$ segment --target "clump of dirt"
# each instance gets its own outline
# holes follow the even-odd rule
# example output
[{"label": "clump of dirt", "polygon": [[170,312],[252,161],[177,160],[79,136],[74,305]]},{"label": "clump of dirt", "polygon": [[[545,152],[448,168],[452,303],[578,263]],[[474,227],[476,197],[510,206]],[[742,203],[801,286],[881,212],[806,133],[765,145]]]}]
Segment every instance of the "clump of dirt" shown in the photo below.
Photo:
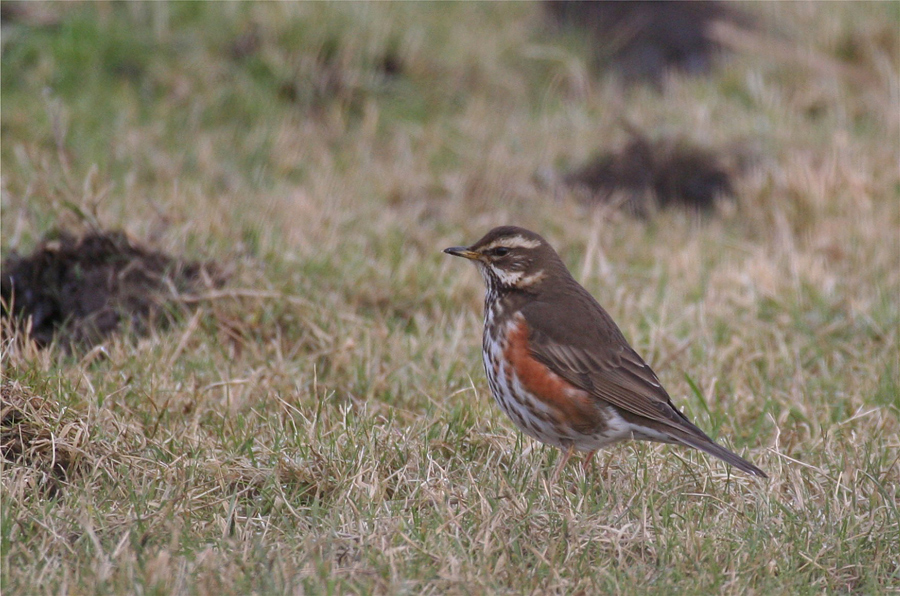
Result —
[{"label": "clump of dirt", "polygon": [[224,279],[214,264],[184,261],[141,246],[119,231],[93,231],[79,237],[62,231],[45,238],[29,256],[13,254],[4,260],[0,277],[3,317],[12,317],[13,325],[21,329],[30,325],[30,336],[41,348],[56,340],[65,349],[95,345],[125,326],[140,334],[167,322],[166,311],[177,303],[179,295],[222,284]]},{"label": "clump of dirt", "polygon": [[13,466],[4,471],[4,488],[7,494],[29,492],[36,490],[51,498],[57,496],[63,486],[77,471],[83,450],[89,439],[87,426],[84,421],[71,416],[61,416],[58,405],[36,396],[16,382],[3,377],[0,395],[0,456]]},{"label": "clump of dirt", "polygon": [[741,168],[745,157],[732,148],[717,152],[699,147],[681,138],[666,138],[654,141],[632,132],[632,138],[620,151],[601,154],[563,177],[564,183],[582,193],[588,201],[607,202],[619,193],[624,208],[637,215],[646,216],[650,210],[681,207],[700,212],[710,212],[719,198],[734,198],[733,177]]},{"label": "clump of dirt", "polygon": [[59,6],[53,3],[43,2],[32,2],[4,0],[0,5],[0,23],[7,25],[18,23],[35,27],[51,27],[59,24]]},{"label": "clump of dirt", "polygon": [[628,82],[648,81],[660,86],[667,71],[676,70],[691,74],[705,74],[711,69],[716,56],[724,50],[714,39],[712,28],[715,23],[723,22],[744,28],[752,28],[751,18],[725,3],[713,1],[673,0],[662,2],[642,0],[614,1],[544,0],[545,12],[555,25],[578,30],[588,35],[593,46],[598,67],[610,66],[617,69]]}]

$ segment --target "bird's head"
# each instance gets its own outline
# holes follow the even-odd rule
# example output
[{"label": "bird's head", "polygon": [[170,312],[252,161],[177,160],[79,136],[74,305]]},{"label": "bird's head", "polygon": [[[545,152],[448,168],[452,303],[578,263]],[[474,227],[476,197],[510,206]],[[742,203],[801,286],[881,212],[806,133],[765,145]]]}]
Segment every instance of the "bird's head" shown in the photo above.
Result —
[{"label": "bird's head", "polygon": [[478,267],[489,291],[537,291],[548,279],[551,273],[565,267],[555,251],[540,235],[525,229],[513,226],[501,226],[493,229],[475,243],[468,247],[450,247],[443,251],[448,254],[472,260]]}]

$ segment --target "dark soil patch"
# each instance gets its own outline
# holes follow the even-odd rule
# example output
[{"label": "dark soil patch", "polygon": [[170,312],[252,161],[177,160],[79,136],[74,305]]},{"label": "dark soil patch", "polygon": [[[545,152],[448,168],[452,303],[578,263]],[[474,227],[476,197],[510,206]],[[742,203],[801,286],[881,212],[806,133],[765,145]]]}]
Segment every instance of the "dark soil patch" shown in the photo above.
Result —
[{"label": "dark soil patch", "polygon": [[585,194],[589,201],[608,202],[618,192],[623,198],[623,206],[632,213],[644,216],[651,210],[659,208],[681,207],[700,212],[710,212],[719,198],[733,198],[734,194],[732,176],[740,167],[741,157],[732,150],[716,152],[698,147],[682,139],[666,139],[651,141],[635,133],[630,141],[621,151],[601,154],[565,176],[563,182]]},{"label": "dark soil patch", "polygon": [[54,3],[46,2],[33,2],[5,0],[0,3],[0,21],[3,25],[20,24],[32,27],[51,27],[59,24],[58,6]]},{"label": "dark soil patch", "polygon": [[578,30],[588,35],[594,48],[596,62],[600,68],[611,66],[620,72],[628,82],[647,81],[660,85],[667,71],[676,70],[691,74],[704,74],[710,70],[717,56],[724,49],[713,39],[711,27],[716,22],[723,21],[746,28],[753,27],[750,18],[725,3],[713,1],[673,0],[656,2],[651,0],[607,1],[545,0],[544,5],[546,13],[555,25]]},{"label": "dark soil patch", "polygon": [[4,318],[12,315],[13,324],[20,327],[30,324],[30,334],[40,347],[47,346],[55,339],[66,349],[97,344],[124,326],[140,333],[167,322],[167,313],[178,304],[179,295],[222,284],[223,279],[213,264],[183,261],[133,243],[123,232],[94,232],[79,237],[63,232],[43,241],[30,255],[24,257],[14,253],[4,260],[0,282],[3,303],[2,312]]}]

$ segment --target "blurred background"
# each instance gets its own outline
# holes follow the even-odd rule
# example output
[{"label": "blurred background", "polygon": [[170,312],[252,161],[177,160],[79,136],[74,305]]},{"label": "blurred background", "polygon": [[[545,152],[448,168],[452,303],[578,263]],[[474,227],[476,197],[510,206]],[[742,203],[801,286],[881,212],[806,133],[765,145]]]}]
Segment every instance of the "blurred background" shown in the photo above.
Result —
[{"label": "blurred background", "polygon": [[[379,262],[398,249],[429,260],[444,243],[474,238],[497,223],[513,222],[579,243],[578,222],[616,221],[602,230],[607,246],[626,251],[616,261],[635,258],[622,244],[676,243],[696,232],[686,223],[669,238],[654,236],[655,224],[620,218],[623,213],[645,221],[663,209],[724,218],[724,235],[772,246],[776,241],[814,245],[825,260],[838,259],[865,235],[894,247],[898,192],[898,6],[894,3],[772,3],[768,4],[615,2],[479,3],[71,3],[3,2],[2,227],[4,257],[32,250],[42,238],[92,229],[126,231],[132,239],[182,255],[219,261],[230,272],[234,261],[251,257],[272,266],[298,262],[340,275],[347,284],[362,273],[361,258]],[[847,225],[847,219],[880,210],[877,229]],[[3,297],[11,297],[8,274]]]}]

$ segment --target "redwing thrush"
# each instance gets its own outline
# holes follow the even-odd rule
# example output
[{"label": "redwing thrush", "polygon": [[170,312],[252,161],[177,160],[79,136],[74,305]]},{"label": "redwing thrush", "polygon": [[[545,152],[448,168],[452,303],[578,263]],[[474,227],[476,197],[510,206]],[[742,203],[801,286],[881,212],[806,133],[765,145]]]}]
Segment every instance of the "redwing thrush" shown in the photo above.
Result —
[{"label": "redwing thrush", "polygon": [[470,247],[449,247],[443,252],[475,261],[486,283],[483,360],[491,391],[499,406],[524,433],[541,442],[556,446],[565,451],[553,475],[554,480],[576,449],[587,452],[586,466],[597,449],[629,438],[685,445],[711,454],[749,474],[766,477],[762,470],[716,443],[675,408],[656,375],[630,345],[606,311],[572,276],[554,249],[540,235],[515,226],[496,227]]}]

